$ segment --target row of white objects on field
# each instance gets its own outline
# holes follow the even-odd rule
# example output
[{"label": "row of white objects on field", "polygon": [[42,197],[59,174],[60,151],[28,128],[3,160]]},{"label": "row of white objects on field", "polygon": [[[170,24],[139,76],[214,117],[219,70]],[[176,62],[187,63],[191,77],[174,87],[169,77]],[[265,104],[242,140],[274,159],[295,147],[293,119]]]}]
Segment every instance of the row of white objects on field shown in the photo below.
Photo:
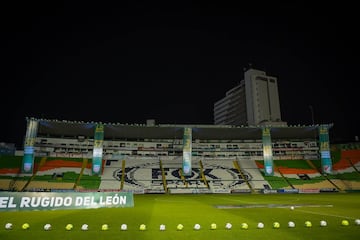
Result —
[{"label": "row of white objects on field", "polygon": [[[49,222],[42,227],[46,231],[52,230],[52,226]],[[349,220],[344,219],[339,223],[343,226],[349,226],[350,224]],[[296,227],[296,223],[290,220],[287,224],[287,227],[292,228]],[[14,227],[12,223],[5,223],[5,229],[12,230]],[[75,227],[70,223],[65,225],[65,230],[70,231]],[[239,228],[247,230],[250,226],[246,223],[241,223]],[[81,230],[85,231],[89,230],[89,224],[81,224]],[[102,224],[100,229],[103,231],[109,230],[109,224]],[[311,221],[305,221],[302,226],[307,227],[312,227],[313,225]],[[30,223],[25,223],[20,227],[25,230],[30,229]],[[323,227],[328,226],[327,221],[321,220],[318,226]],[[277,229],[281,226],[279,222],[273,222],[271,227]],[[145,224],[139,224],[139,231],[145,231],[147,228]],[[208,229],[214,230],[218,228],[217,223],[212,223]],[[265,227],[265,225],[263,222],[259,222],[255,228],[261,229]],[[225,229],[232,230],[233,225],[230,223],[225,223]],[[184,229],[184,224],[177,224],[176,229],[180,231]],[[121,224],[120,230],[126,231],[128,228],[127,224]],[[202,225],[196,223],[193,227],[194,230],[200,230]],[[161,223],[158,230],[162,231],[166,230],[166,225]],[[356,219],[353,224],[360,227],[360,219]]]}]

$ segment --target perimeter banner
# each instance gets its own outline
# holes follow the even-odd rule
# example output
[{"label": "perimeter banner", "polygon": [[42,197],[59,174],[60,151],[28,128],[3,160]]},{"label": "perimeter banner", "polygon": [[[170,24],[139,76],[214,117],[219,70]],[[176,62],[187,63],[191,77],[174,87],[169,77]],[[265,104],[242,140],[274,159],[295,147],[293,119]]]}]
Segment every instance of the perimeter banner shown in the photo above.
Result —
[{"label": "perimeter banner", "polygon": [[328,131],[328,126],[326,125],[320,125],[319,129],[319,133],[320,149],[321,159],[322,173],[329,174],[333,173],[332,172],[332,164],[330,151],[330,147]]},{"label": "perimeter banner", "polygon": [[265,126],[262,130],[262,135],[263,153],[264,161],[265,175],[268,176],[273,176],[274,174],[273,164],[272,145],[271,141],[270,128],[266,127]]},{"label": "perimeter banner", "polygon": [[190,176],[192,173],[191,159],[192,155],[192,129],[190,128],[184,128],[183,143],[183,163],[182,167],[183,175],[186,176]]},{"label": "perimeter banner", "polygon": [[97,124],[95,130],[94,142],[93,153],[92,166],[92,170],[93,174],[98,175],[102,174],[101,173],[102,167],[103,147],[104,131],[104,125],[102,124]]},{"label": "perimeter banner", "polygon": [[34,159],[34,150],[35,140],[37,133],[38,126],[38,122],[35,120],[31,119],[27,121],[27,126],[25,139],[24,146],[24,152],[22,164],[22,173],[28,173],[32,174],[33,173]]},{"label": "perimeter banner", "polygon": [[21,211],[44,210],[69,209],[78,209],[101,208],[111,208],[130,207],[134,207],[133,193],[129,192],[57,192],[0,192],[0,211]]}]

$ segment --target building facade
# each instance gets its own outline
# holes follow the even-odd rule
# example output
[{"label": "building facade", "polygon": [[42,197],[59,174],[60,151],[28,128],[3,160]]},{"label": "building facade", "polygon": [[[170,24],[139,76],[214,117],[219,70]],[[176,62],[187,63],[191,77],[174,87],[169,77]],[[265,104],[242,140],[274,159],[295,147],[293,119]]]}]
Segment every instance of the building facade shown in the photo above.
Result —
[{"label": "building facade", "polygon": [[214,105],[214,125],[236,125],[238,126],[243,125],[247,126],[266,125],[279,125],[286,126],[287,124],[281,120],[281,113],[277,82],[277,78],[272,76],[267,76],[266,72],[250,68],[244,74],[244,79],[235,87],[226,92],[226,96],[218,101]]}]

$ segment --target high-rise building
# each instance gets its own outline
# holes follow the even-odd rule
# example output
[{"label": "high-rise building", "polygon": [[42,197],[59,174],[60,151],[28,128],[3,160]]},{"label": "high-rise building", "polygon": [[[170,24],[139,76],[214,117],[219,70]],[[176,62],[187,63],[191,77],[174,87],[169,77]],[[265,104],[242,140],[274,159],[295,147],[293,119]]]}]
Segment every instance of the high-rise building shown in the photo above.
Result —
[{"label": "high-rise building", "polygon": [[260,125],[288,125],[281,120],[280,102],[279,98],[277,82],[277,78],[272,76],[267,76],[265,72],[263,71],[250,68],[244,74],[244,79],[240,81],[239,85],[238,85],[226,92],[226,96],[218,101],[214,105],[214,124],[219,125],[243,125],[247,126]]}]

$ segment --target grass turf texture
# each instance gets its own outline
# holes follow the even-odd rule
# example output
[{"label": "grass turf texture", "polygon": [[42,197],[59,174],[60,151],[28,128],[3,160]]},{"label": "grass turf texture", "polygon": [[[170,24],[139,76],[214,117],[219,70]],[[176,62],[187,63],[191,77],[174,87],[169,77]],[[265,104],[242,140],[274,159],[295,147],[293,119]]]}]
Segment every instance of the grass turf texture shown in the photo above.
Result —
[{"label": "grass turf texture", "polygon": [[[180,239],[250,239],[265,239],[270,240],[289,239],[356,239],[360,234],[360,227],[354,224],[355,219],[360,218],[360,193],[326,193],[324,194],[288,194],[280,195],[244,194],[232,195],[222,194],[190,195],[134,195],[135,208],[109,208],[73,210],[1,212],[0,217],[0,239],[50,239],[54,240],[73,239],[79,240],[84,239],[155,239],[159,240]],[[52,226],[51,231],[43,231],[43,225],[49,222]],[[13,223],[13,230],[6,230],[4,225],[9,222]],[[32,226],[27,230],[22,230],[21,225],[26,222]],[[70,231],[66,231],[65,227],[69,222],[75,227]],[[101,231],[102,224],[109,224],[109,231]],[[289,221],[295,222],[296,228],[290,228],[286,226]],[[89,225],[89,231],[82,231],[81,226],[85,223]],[[312,227],[307,229],[304,225],[305,221],[312,221]],[[327,227],[320,227],[320,220],[327,220]],[[272,226],[275,221],[280,223],[280,229],[274,229]],[[128,225],[127,231],[121,231],[120,226],[124,223]],[[241,223],[247,223],[249,227],[247,230],[241,229]],[[232,223],[232,229],[228,231],[225,227],[227,222]],[[258,222],[264,222],[265,228],[257,229]],[[146,231],[138,230],[141,223],[146,225]],[[166,231],[158,230],[161,223],[166,225]],[[349,226],[342,226],[341,222],[345,219],[349,221]],[[201,225],[201,229],[197,231],[192,228],[197,223]],[[211,230],[211,223],[217,223],[217,230]],[[178,224],[182,224],[184,228],[181,232],[176,229]],[[219,204],[230,208],[217,208]],[[296,206],[295,210],[289,210],[292,205]],[[240,205],[245,206],[241,208],[235,208]]]}]

